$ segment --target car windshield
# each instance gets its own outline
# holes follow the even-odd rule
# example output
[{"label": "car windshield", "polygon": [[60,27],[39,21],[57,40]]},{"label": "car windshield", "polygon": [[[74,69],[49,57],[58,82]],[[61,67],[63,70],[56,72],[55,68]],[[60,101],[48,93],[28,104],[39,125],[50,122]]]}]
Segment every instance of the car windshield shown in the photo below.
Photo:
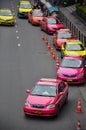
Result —
[{"label": "car windshield", "polygon": [[61,67],[70,68],[81,68],[82,66],[82,61],[81,60],[71,59],[63,59],[62,64],[61,62]]},{"label": "car windshield", "polygon": [[66,49],[66,50],[71,51],[80,51],[84,50],[84,48],[82,44],[67,44]]},{"label": "car windshield", "polygon": [[20,7],[22,8],[26,8],[27,9],[31,8],[31,5],[29,4],[21,4]]},{"label": "car windshield", "polygon": [[40,85],[36,84],[34,88],[31,92],[32,95],[42,96],[55,97],[56,95],[56,87],[51,85],[45,85],[47,84],[43,85]]},{"label": "car windshield", "polygon": [[33,16],[39,17],[43,16],[43,13],[41,12],[33,12]]},{"label": "car windshield", "polygon": [[0,15],[3,16],[11,16],[13,14],[9,11],[0,11]]},{"label": "car windshield", "polygon": [[58,33],[57,35],[59,39],[71,38],[72,37],[72,33],[66,32],[60,32],[62,33]]},{"label": "car windshield", "polygon": [[58,22],[54,19],[48,19],[47,23],[50,24],[57,24]]}]

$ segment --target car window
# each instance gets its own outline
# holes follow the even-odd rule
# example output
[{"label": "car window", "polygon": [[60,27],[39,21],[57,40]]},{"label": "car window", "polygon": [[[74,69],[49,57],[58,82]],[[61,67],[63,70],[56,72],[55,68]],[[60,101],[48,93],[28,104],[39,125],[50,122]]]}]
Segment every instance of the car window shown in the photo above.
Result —
[{"label": "car window", "polygon": [[41,12],[33,12],[33,16],[39,17],[43,16],[43,13]]},{"label": "car window", "polygon": [[56,96],[56,86],[48,85],[44,84],[46,85],[39,85],[41,84],[38,85],[37,83],[31,92],[32,95],[45,96],[50,96],[50,97],[54,96],[52,97]]},{"label": "car window", "polygon": [[68,32],[60,32],[62,33],[58,33],[58,38],[63,39],[67,38],[71,38],[72,36],[72,34]]},{"label": "car window", "polygon": [[81,68],[82,66],[82,60],[74,59],[63,59],[61,65],[61,67],[66,68]]},{"label": "car window", "polygon": [[64,46],[65,49],[66,47],[66,43],[65,41],[63,46]]},{"label": "car window", "polygon": [[69,51],[80,51],[84,50],[84,49],[83,45],[79,44],[67,44],[66,49]]},{"label": "car window", "polygon": [[31,8],[31,5],[29,4],[20,4],[20,7],[23,8],[27,8],[27,9]]}]

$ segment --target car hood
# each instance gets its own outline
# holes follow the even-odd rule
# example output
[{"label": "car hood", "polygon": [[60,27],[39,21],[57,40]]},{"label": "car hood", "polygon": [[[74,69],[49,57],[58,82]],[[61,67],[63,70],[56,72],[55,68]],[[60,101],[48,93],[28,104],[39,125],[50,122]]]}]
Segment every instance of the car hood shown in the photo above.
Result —
[{"label": "car hood", "polygon": [[44,17],[34,17],[32,18],[36,21],[40,21],[39,20],[41,21],[43,18]]},{"label": "car hood", "polygon": [[52,28],[61,29],[59,28],[64,28],[64,25],[61,23],[57,24],[53,24],[49,25],[48,23],[48,27]]},{"label": "car hood", "polygon": [[46,105],[50,104],[54,102],[55,97],[49,97],[39,96],[35,96],[29,95],[27,99],[27,101],[31,104],[41,104]]},{"label": "car hood", "polygon": [[57,71],[62,74],[72,76],[72,75],[76,75],[82,73],[83,72],[83,68],[64,68],[60,67]]},{"label": "car hood", "polygon": [[65,54],[68,55],[78,55],[82,56],[86,55],[86,51],[85,50],[83,51],[66,51]]},{"label": "car hood", "polygon": [[63,43],[67,41],[68,40],[74,40],[76,38],[60,38],[62,39],[57,38],[57,41]]},{"label": "car hood", "polygon": [[13,19],[13,16],[0,16],[0,19],[4,20],[8,20]]}]

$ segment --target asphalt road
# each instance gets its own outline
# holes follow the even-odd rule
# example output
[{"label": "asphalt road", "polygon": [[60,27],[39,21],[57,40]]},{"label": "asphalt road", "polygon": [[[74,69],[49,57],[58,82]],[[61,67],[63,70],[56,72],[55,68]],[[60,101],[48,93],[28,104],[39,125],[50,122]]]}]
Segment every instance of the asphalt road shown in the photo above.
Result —
[{"label": "asphalt road", "polygon": [[[42,32],[41,32],[39,27],[30,25],[27,20],[28,19],[21,19],[17,18],[17,6],[18,0],[9,0],[9,2],[6,0],[1,0],[0,3],[0,8],[4,7],[5,8],[11,8],[16,14],[16,23],[15,27],[1,26],[0,27],[0,130],[27,130],[25,129],[32,130],[58,130],[56,129],[62,130],[66,129],[67,130],[75,130],[77,126],[77,119],[79,118],[81,121],[81,127],[86,130],[86,105],[82,97],[82,95],[79,89],[79,87],[83,87],[81,86],[69,86],[69,101],[67,105],[63,107],[58,117],[56,118],[51,118],[31,117],[25,118],[24,114],[23,113],[23,107],[25,100],[27,96],[26,91],[26,89],[30,89],[34,86],[35,82],[39,80],[40,78],[45,77],[55,78],[56,74],[55,63],[56,62],[51,59],[50,54],[44,41],[41,40],[41,36]],[[75,111],[77,107],[77,98],[81,98],[83,113],[78,114]],[[51,44],[52,46],[52,36],[46,35],[44,36],[48,37]],[[56,52],[57,55],[60,55],[60,52]]]}]

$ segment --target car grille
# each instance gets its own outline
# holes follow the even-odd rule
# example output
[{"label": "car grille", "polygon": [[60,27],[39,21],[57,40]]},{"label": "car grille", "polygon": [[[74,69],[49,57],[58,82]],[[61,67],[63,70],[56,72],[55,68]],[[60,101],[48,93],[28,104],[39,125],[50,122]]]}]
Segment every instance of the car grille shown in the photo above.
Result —
[{"label": "car grille", "polygon": [[65,77],[70,77],[71,78],[76,77],[75,73],[74,75],[70,75],[64,74]]},{"label": "car grille", "polygon": [[55,30],[57,30],[57,28],[52,28]]},{"label": "car grille", "polygon": [[32,104],[32,107],[37,108],[44,108],[44,105],[40,104]]}]

